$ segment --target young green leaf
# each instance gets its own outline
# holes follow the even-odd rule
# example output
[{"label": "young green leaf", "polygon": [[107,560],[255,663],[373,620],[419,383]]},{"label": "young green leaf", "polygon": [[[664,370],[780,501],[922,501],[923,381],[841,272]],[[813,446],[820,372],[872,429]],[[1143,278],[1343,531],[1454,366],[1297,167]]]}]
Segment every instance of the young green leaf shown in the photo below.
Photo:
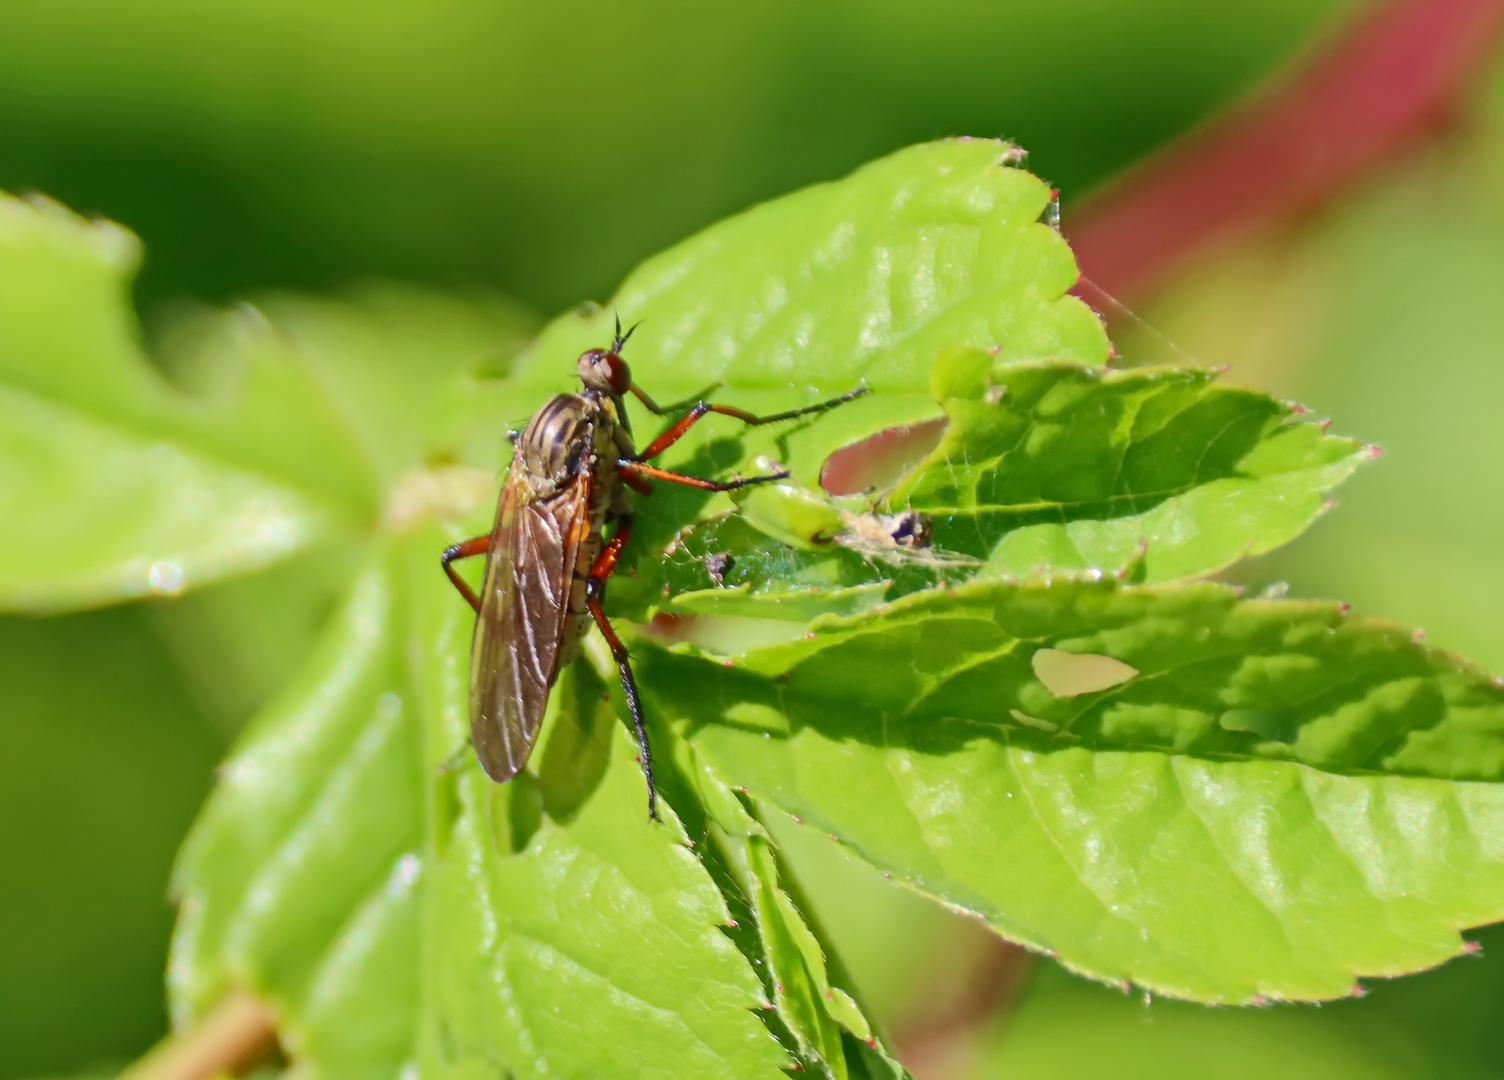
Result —
[{"label": "young green leaf", "polygon": [[[611,342],[614,313],[638,327],[625,350],[636,382],[664,405],[714,389],[716,399],[765,415],[812,403],[866,384],[875,393],[810,421],[749,430],[726,418],[708,418],[663,460],[686,471],[751,470],[754,458],[764,453],[788,466],[807,487],[815,484],[828,453],[885,427],[939,416],[939,408],[926,390],[929,364],[939,349],[964,344],[998,348],[1007,359],[1062,358],[1093,366],[1107,361],[1109,345],[1097,316],[1066,291],[1077,281],[1076,265],[1061,235],[1040,220],[1053,198],[1046,183],[1017,167],[1018,152],[999,141],[958,139],[916,146],[871,163],[841,181],[811,187],[729,218],[646,262],[624,281],[608,310],[594,308],[563,316],[542,331],[518,376],[518,404],[534,409],[548,393],[571,388],[576,355]],[[664,544],[679,526],[728,504],[693,492],[659,493],[638,518],[648,547]],[[661,424],[635,405],[629,406],[635,431],[648,434]]]},{"label": "young green leaf", "polygon": [[938,446],[889,496],[890,505],[924,511],[934,519],[934,545],[988,560],[986,576],[1092,568],[1115,572],[1140,559],[1145,580],[1162,581],[1206,575],[1248,555],[1261,554],[1299,535],[1323,511],[1325,495],[1372,455],[1354,441],[1326,435],[1318,424],[1299,420],[1293,407],[1253,391],[1215,385],[1213,372],[1181,368],[1110,371],[1057,362],[1009,364],[978,350],[957,350],[936,359],[930,383],[951,421]]},{"label": "young green leaf", "polygon": [[[1326,509],[1325,495],[1371,457],[1372,451],[1300,418],[1294,407],[1256,392],[1215,385],[1215,373],[1182,368],[1115,371],[1059,361],[1009,362],[984,350],[954,349],[937,356],[930,375],[932,394],[945,408],[950,422],[939,443],[876,508],[923,512],[932,523],[932,548],[858,546],[842,534],[852,515],[827,496],[785,483],[754,488],[737,499],[738,515],[710,519],[678,534],[659,559],[618,592],[623,608],[787,619],[851,613],[854,605],[871,606],[879,589],[893,596],[973,576],[996,577],[1090,568],[1155,581],[1205,576],[1246,555],[1259,554],[1294,538]],[[718,582],[709,576],[710,558],[719,558]]]},{"label": "young green leaf", "polygon": [[[861,616],[821,619],[804,639],[751,650],[734,665],[638,645],[640,679],[655,707],[683,727],[721,779],[837,835],[868,860],[943,900],[982,913],[1004,936],[1058,953],[1066,964],[1106,981],[1133,981],[1160,993],[1217,1002],[1338,997],[1363,975],[1396,975],[1438,963],[1461,949],[1457,930],[1501,917],[1504,858],[1491,838],[1504,832],[1504,689],[1482,671],[1417,644],[1398,626],[1345,617],[1334,604],[1242,600],[1218,585],[1123,587],[1103,582],[1047,580],[1018,584],[987,582],[917,594]],[[1074,655],[1080,664],[1042,662],[1042,651]]]}]

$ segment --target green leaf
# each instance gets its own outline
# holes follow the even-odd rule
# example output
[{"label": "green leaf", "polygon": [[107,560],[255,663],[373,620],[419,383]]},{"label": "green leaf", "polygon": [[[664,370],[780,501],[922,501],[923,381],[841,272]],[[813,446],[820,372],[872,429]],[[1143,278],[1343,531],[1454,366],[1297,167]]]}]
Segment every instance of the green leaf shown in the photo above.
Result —
[{"label": "green leaf", "polygon": [[1215,372],[1176,368],[1106,371],[1058,362],[1012,365],[978,350],[958,350],[937,358],[930,381],[951,422],[936,449],[890,494],[889,503],[926,512],[934,519],[934,546],[987,559],[989,575],[1015,575],[1059,569],[1121,570],[1140,559],[1144,578],[1158,582],[1204,575],[1292,540],[1323,512],[1325,495],[1372,455],[1369,450],[1299,418],[1296,408],[1256,392],[1215,385]]},{"label": "green leaf", "polygon": [[318,543],[339,540],[374,520],[396,472],[433,460],[481,459],[494,466],[504,433],[477,431],[473,411],[449,408],[457,401],[494,402],[494,394],[475,394],[474,371],[485,362],[502,368],[525,320],[509,307],[444,301],[411,291],[369,289],[353,304],[274,302],[271,309],[288,324],[280,328],[252,308],[201,319],[179,332],[165,362],[191,394],[174,386],[146,360],[129,303],[129,285],[140,257],[136,238],[109,223],[86,222],[51,204],[0,197],[0,456],[0,516],[27,526],[7,531],[0,561],[0,607],[13,611],[50,612],[181,590],[264,566]]},{"label": "green leaf", "polygon": [[[1360,976],[1398,974],[1439,963],[1462,947],[1456,930],[1504,916],[1504,854],[1490,838],[1504,834],[1504,689],[1482,671],[1418,644],[1398,626],[1345,617],[1336,604],[1243,600],[1219,585],[1121,587],[1113,583],[1049,579],[1019,584],[984,582],[911,596],[864,615],[818,620],[804,639],[750,650],[734,663],[638,645],[640,681],[657,709],[687,732],[720,779],[840,837],[864,858],[948,903],[979,912],[1001,932],[1102,980],[1135,982],[1159,993],[1215,1002],[1342,997]],[[1114,667],[1113,686],[1085,693],[1066,664],[1041,665],[1043,651],[1075,655],[1086,668]]]},{"label": "green leaf", "polygon": [[[427,1019],[432,1044],[427,1061],[439,1075],[502,1060],[519,1076],[626,1075],[777,1077],[789,1058],[753,1011],[766,1003],[756,974],[721,930],[730,919],[723,898],[689,847],[670,809],[661,825],[645,819],[642,779],[631,738],[602,700],[601,685],[585,667],[575,666],[555,693],[562,701],[551,739],[542,748],[544,777],[498,787],[472,766],[458,784],[459,815],[437,873],[425,962],[438,985]],[[570,791],[562,806],[551,806],[550,765],[563,747],[597,762],[594,788]]]},{"label": "green leaf", "polygon": [[[432,530],[417,534],[408,555],[419,686],[426,716],[431,844],[435,878],[425,923],[423,1065],[437,1073],[460,1073],[500,1060],[519,1076],[636,1075],[649,1068],[667,1076],[776,1076],[790,1058],[753,1012],[768,1005],[757,975],[722,929],[730,922],[725,900],[691,848],[668,800],[660,801],[661,823],[647,821],[643,781],[632,740],[606,701],[605,686],[585,662],[575,663],[557,686],[528,771],[504,786],[482,775],[466,748],[468,642],[472,618],[432,567],[443,538]],[[461,771],[441,774],[439,770],[458,748],[466,753]]]},{"label": "green leaf", "polygon": [[[291,371],[313,383],[382,507],[378,539],[345,609],[302,678],[254,724],[184,853],[172,989],[180,1016],[196,1016],[231,985],[260,991],[280,1007],[294,1054],[313,1071],[563,1074],[770,1075],[796,1064],[840,1078],[896,1074],[744,795],[800,816],[896,877],[1098,977],[1208,1001],[1337,997],[1361,975],[1412,971],[1458,951],[1457,928],[1498,916],[1504,868],[1487,838],[1499,829],[1504,698],[1482,673],[1421,648],[1395,627],[1346,619],[1331,605],[1244,602],[1220,585],[1127,587],[1094,579],[988,580],[947,588],[931,566],[890,564],[823,534],[852,512],[814,490],[828,453],[887,425],[950,416],[945,439],[893,497],[934,514],[950,548],[990,559],[989,574],[1096,563],[1160,578],[1201,574],[1299,533],[1362,454],[1261,395],[1220,388],[1196,371],[1104,372],[1101,324],[1065,291],[1076,271],[1060,236],[1038,220],[1051,195],[996,143],[958,141],[919,147],[723,223],[648,264],[624,286],[617,307],[645,323],[629,347],[638,380],[665,400],[724,382],[728,401],[763,412],[826,398],[865,378],[875,393],[805,422],[749,430],[712,415],[667,460],[701,475],[790,464],[794,478],[741,504],[676,489],[647,501],[634,542],[641,574],[612,586],[615,606],[720,618],[731,661],[639,643],[639,680],[650,704],[665,822],[649,824],[611,669],[595,638],[561,680],[527,772],[493,786],[465,752],[468,612],[434,566],[446,543],[484,527],[477,495],[505,453],[499,412],[534,409],[548,390],[574,386],[573,355],[607,339],[607,312],[576,313],[552,324],[515,380],[478,379],[472,329],[428,357],[428,314],[269,303],[270,323],[214,321],[178,378],[221,401],[235,371]],[[355,360],[386,354],[369,378]]]},{"label": "green leaf", "polygon": [[347,431],[377,492],[387,493],[411,470],[462,461],[494,472],[508,451],[505,429],[496,419],[510,396],[502,378],[535,330],[534,316],[515,303],[487,294],[449,296],[406,286],[376,283],[362,286],[333,301],[278,294],[263,298],[252,318],[214,317],[198,333],[196,354],[218,365],[282,364],[304,372]]},{"label": "green leaf", "polygon": [[[729,218],[645,262],[626,279],[611,302],[625,324],[642,321],[628,348],[635,376],[653,393],[688,393],[715,382],[746,389],[846,389],[863,378],[872,389],[911,392],[924,389],[930,360],[940,348],[962,342],[998,347],[1008,358],[1071,357],[1085,363],[1104,362],[1109,351],[1101,324],[1083,303],[1065,295],[1078,276],[1069,248],[1055,230],[1040,222],[1053,197],[1045,182],[1017,167],[1017,151],[997,140],[959,139],[913,146],[865,166],[838,182],[809,187]],[[556,367],[585,349],[609,343],[613,314],[602,310],[566,315],[547,328],[532,351],[523,384],[544,389],[573,371]]]},{"label": "green leaf", "polygon": [[[642,264],[623,284],[608,309],[588,308],[559,318],[541,333],[518,376],[517,403],[530,411],[549,393],[573,388],[577,354],[611,342],[614,309],[625,323],[642,322],[625,350],[636,382],[664,404],[717,388],[716,399],[763,415],[826,399],[865,382],[875,393],[811,420],[751,430],[723,417],[706,419],[663,459],[665,466],[703,473],[743,469],[764,453],[792,468],[797,479],[812,488],[827,454],[882,428],[938,416],[938,407],[926,390],[930,361],[941,348],[965,344],[998,348],[1007,359],[1062,358],[1093,365],[1105,362],[1110,347],[1097,316],[1067,292],[1078,276],[1073,257],[1060,234],[1040,221],[1053,196],[1045,183],[1016,166],[1018,153],[1001,141],[960,139],[914,146],[868,165],[839,182],[810,187],[725,220]],[[663,485],[638,518],[645,549],[662,546],[679,526],[730,504],[698,493],[666,491]],[[635,431],[650,433],[658,422],[635,405],[629,406]]]},{"label": "green leaf", "polygon": [[723,856],[727,890],[738,896],[757,929],[758,954],[755,959],[771,989],[781,1022],[787,1027],[804,1065],[832,1077],[902,1077],[907,1074],[880,1043],[861,1005],[834,980],[821,939],[805,912],[809,906],[790,894],[799,891],[776,856],[771,834],[740,799],[705,767],[692,746],[675,739],[669,746],[698,804],[704,808],[703,838]]},{"label": "green leaf", "polygon": [[246,567],[263,565],[347,526],[371,505],[338,434],[292,371],[264,369],[249,374],[234,401],[194,402],[175,391],[142,357],[128,303],[128,286],[139,257],[135,238],[110,224],[84,222],[55,206],[0,197],[0,444],[10,464],[0,485],[0,515],[28,527],[8,530],[0,579],[0,602],[13,611],[49,611],[153,593],[168,593]]},{"label": "green leaf", "polygon": [[315,1074],[392,1076],[408,1061],[436,1073],[466,1073],[480,1063],[504,1062],[516,1075],[634,1075],[651,1066],[668,1076],[778,1076],[791,1057],[760,1018],[769,1003],[754,968],[724,931],[730,919],[725,900],[666,803],[661,824],[646,820],[642,777],[631,738],[605,700],[604,685],[588,664],[576,664],[562,678],[528,772],[505,786],[491,783],[468,756],[457,771],[442,767],[465,742],[469,613],[437,570],[433,555],[446,536],[430,526],[405,535],[372,556],[301,679],[251,725],[183,852],[175,883],[183,905],[171,966],[171,990],[180,1023],[202,1013],[230,986],[250,988],[278,1005],[285,1044]]},{"label": "green leaf", "polygon": [[419,749],[401,659],[396,587],[385,555],[377,554],[359,574],[348,600],[298,679],[251,725],[184,847],[174,878],[181,909],[169,967],[169,986],[175,1017],[182,1024],[201,1014],[232,986],[253,989],[277,1004],[288,1049],[331,1075],[391,1075],[412,1052],[418,983],[415,890],[421,873],[422,807]]},{"label": "green leaf", "polygon": [[343,545],[327,545],[305,551],[259,572],[238,575],[144,607],[149,624],[170,650],[184,682],[211,722],[228,740],[300,671],[362,562],[361,550]]},{"label": "green leaf", "polygon": [[[1302,418],[1297,408],[1255,392],[1216,385],[1214,372],[1167,368],[1114,371],[1058,361],[1009,362],[981,349],[952,349],[937,357],[929,375],[933,395],[946,409],[950,423],[934,450],[878,502],[877,509],[912,509],[928,515],[933,527],[932,550],[882,552],[852,544],[841,533],[852,514],[832,498],[788,482],[751,488],[736,497],[737,515],[713,518],[679,533],[656,562],[620,590],[618,610],[808,619],[820,613],[849,614],[878,600],[970,576],[999,577],[1088,568],[1153,581],[1202,576],[1291,540],[1327,509],[1326,494],[1372,457],[1374,452]],[[718,558],[720,582],[710,577],[707,558]]]}]

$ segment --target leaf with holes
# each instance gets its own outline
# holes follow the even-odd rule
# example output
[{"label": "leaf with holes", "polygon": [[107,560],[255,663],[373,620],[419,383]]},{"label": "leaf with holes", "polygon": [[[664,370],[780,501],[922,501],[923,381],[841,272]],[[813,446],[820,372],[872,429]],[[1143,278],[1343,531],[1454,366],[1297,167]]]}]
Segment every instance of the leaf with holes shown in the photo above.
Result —
[{"label": "leaf with holes", "polygon": [[627,599],[674,614],[708,614],[808,620],[819,613],[848,614],[887,598],[969,577],[1001,577],[1090,568],[1156,582],[1201,576],[1294,539],[1326,509],[1326,495],[1373,456],[1373,451],[1304,419],[1294,407],[1256,392],[1217,385],[1213,372],[1179,368],[1114,371],[1059,361],[1012,362],[983,350],[954,349],[937,356],[930,374],[931,391],[950,419],[936,447],[874,507],[879,510],[920,512],[932,523],[931,548],[886,550],[847,539],[854,512],[828,497],[785,483],[752,489],[737,499],[739,514],[709,519],[679,533],[660,560],[627,587]]},{"label": "leaf with holes", "polygon": [[640,646],[642,681],[656,709],[683,729],[722,783],[739,787],[842,839],[863,857],[943,901],[979,912],[998,930],[1097,978],[1210,1002],[1334,998],[1349,993],[1358,977],[1416,971],[1460,952],[1459,929],[1504,917],[1504,688],[1474,666],[1418,645],[1398,626],[1345,616],[1334,603],[1242,600],[1221,585],[1141,586],[1049,579],[1022,584],[984,582],[911,596],[866,614],[819,620],[806,638],[747,651],[729,668],[720,660]]},{"label": "leaf with holes", "polygon": [[888,502],[932,516],[935,545],[987,560],[987,576],[1091,568],[1117,572],[1141,561],[1140,575],[1151,582],[1202,576],[1292,540],[1323,512],[1325,496],[1372,456],[1371,450],[1302,419],[1293,407],[1258,392],[1216,385],[1214,372],[1177,368],[1107,371],[1054,362],[1009,365],[978,350],[958,350],[937,358],[930,380],[935,394],[951,420],[937,448],[892,492]]},{"label": "leaf with holes", "polygon": [[[1262,396],[1215,387],[1200,372],[1107,372],[1101,323],[1066,291],[1077,275],[1065,241],[1041,219],[1052,196],[1000,143],[958,140],[914,148],[725,222],[649,262],[625,283],[615,306],[643,324],[627,350],[640,383],[666,401],[715,385],[728,402],[764,413],[831,397],[865,379],[872,393],[814,419],[750,429],[712,415],[664,463],[700,474],[789,466],[789,481],[738,503],[659,485],[609,598],[617,612],[746,615],[725,621],[717,656],[634,637],[666,820],[650,824],[613,673],[595,637],[560,680],[527,772],[493,786],[464,752],[470,614],[434,564],[447,543],[484,528],[506,426],[574,382],[574,355],[608,340],[609,312],[568,315],[547,328],[516,378],[492,379],[472,347],[491,322],[401,314],[368,294],[360,315],[283,298],[256,312],[217,318],[164,359],[182,391],[145,369],[116,296],[94,340],[70,344],[90,320],[53,330],[2,307],[10,389],[129,435],[156,438],[339,511],[339,529],[372,535],[349,600],[301,676],[251,727],[185,848],[175,882],[183,903],[170,974],[176,1015],[190,1021],[238,986],[274,1002],[288,1050],[310,1074],[390,1076],[410,1066],[431,1073],[769,1075],[799,1067],[839,1078],[898,1074],[758,820],[770,804],[797,814],[903,880],[1097,976],[1209,1001],[1333,997],[1362,975],[1411,971],[1457,951],[1456,928],[1500,916],[1499,692],[1481,673],[1328,606],[1242,601],[1220,586],[984,578],[1051,566],[1098,565],[1156,579],[1199,575],[1302,530],[1362,454]],[[816,489],[831,453],[898,424],[935,436],[943,412],[949,428],[887,503],[828,498]],[[119,290],[125,263],[102,261],[91,228],[29,208],[18,217],[57,266],[16,290],[92,269],[101,296]],[[941,549],[968,560],[941,572],[918,557],[884,563],[874,513],[928,512]],[[120,553],[99,555],[111,587],[68,585],[66,551],[35,576],[54,605],[122,596]],[[209,498],[198,545],[216,553],[229,511]],[[242,563],[182,567],[187,586]],[[52,353],[76,357],[66,378],[42,362]],[[166,561],[139,537],[128,551]]]},{"label": "leaf with holes", "polygon": [[[1052,202],[1049,186],[1017,166],[1020,154],[995,140],[951,140],[916,146],[869,164],[841,181],[814,186],[729,218],[644,263],[621,285],[608,310],[590,309],[564,316],[547,327],[529,352],[518,377],[517,404],[529,412],[549,394],[573,387],[575,356],[610,342],[613,314],[639,326],[625,350],[636,382],[663,404],[713,391],[716,399],[764,415],[826,399],[865,383],[874,393],[812,420],[752,430],[715,416],[705,420],[664,459],[664,465],[701,474],[750,469],[760,454],[785,464],[806,487],[818,483],[820,465],[833,450],[887,427],[936,418],[941,411],[926,389],[930,362],[940,349],[966,344],[998,348],[1008,359],[1063,358],[1091,365],[1105,363],[1110,348],[1099,320],[1082,302],[1066,294],[1078,274],[1066,241],[1040,219]],[[639,512],[640,551],[661,547],[681,525],[730,505],[726,499],[660,488]],[[634,404],[629,407],[634,429],[648,433],[658,422]]]}]

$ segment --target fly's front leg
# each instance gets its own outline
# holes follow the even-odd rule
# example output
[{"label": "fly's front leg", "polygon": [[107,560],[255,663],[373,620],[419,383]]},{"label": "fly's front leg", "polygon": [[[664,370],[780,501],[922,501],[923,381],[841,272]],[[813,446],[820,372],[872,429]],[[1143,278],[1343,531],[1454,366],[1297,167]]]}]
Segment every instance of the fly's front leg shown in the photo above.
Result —
[{"label": "fly's front leg", "polygon": [[[668,427],[637,456],[638,461],[650,460],[670,448],[707,414],[714,413],[733,417],[751,426],[758,426],[791,420],[824,412],[869,393],[864,385],[840,396],[814,405],[767,416],[759,416],[733,407],[709,403],[702,400],[696,403],[687,414]],[[651,399],[634,385],[631,391],[655,414],[663,413]]]},{"label": "fly's front leg", "polygon": [[441,564],[450,581],[472,607],[478,615],[481,607],[481,601],[470,587],[457,573],[451,564],[457,560],[486,554],[489,549],[491,536],[489,534],[475,537],[449,547],[441,555]]},{"label": "fly's front leg", "polygon": [[653,779],[651,754],[645,722],[628,652],[606,617],[602,607],[607,583],[615,568],[621,552],[631,535],[631,515],[620,515],[615,533],[596,560],[587,577],[586,594],[587,608],[607,643],[618,669],[620,681],[639,746],[641,764],[647,785],[649,819],[657,820],[655,783]]},{"label": "fly's front leg", "polygon": [[727,481],[717,481],[681,474],[636,461],[624,459],[617,462],[617,468],[626,483],[636,486],[632,481],[659,480],[711,492],[729,492],[751,485],[786,479],[790,475],[787,470],[782,469],[764,476],[740,478]]}]

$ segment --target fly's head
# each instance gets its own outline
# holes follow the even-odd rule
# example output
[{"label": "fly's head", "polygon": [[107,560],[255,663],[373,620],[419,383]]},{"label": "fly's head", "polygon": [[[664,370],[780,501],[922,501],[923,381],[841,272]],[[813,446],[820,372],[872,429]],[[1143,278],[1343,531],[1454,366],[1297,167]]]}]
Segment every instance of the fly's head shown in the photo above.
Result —
[{"label": "fly's head", "polygon": [[619,314],[616,319],[614,338],[609,348],[588,350],[580,356],[577,362],[577,373],[588,393],[607,397],[614,403],[618,419],[630,435],[630,428],[623,402],[624,396],[633,389],[630,370],[620,353],[636,328],[636,324],[623,334]]},{"label": "fly's head", "polygon": [[587,389],[618,399],[630,391],[632,382],[629,367],[616,351],[609,349],[591,349],[581,354],[577,362],[577,375]]}]

